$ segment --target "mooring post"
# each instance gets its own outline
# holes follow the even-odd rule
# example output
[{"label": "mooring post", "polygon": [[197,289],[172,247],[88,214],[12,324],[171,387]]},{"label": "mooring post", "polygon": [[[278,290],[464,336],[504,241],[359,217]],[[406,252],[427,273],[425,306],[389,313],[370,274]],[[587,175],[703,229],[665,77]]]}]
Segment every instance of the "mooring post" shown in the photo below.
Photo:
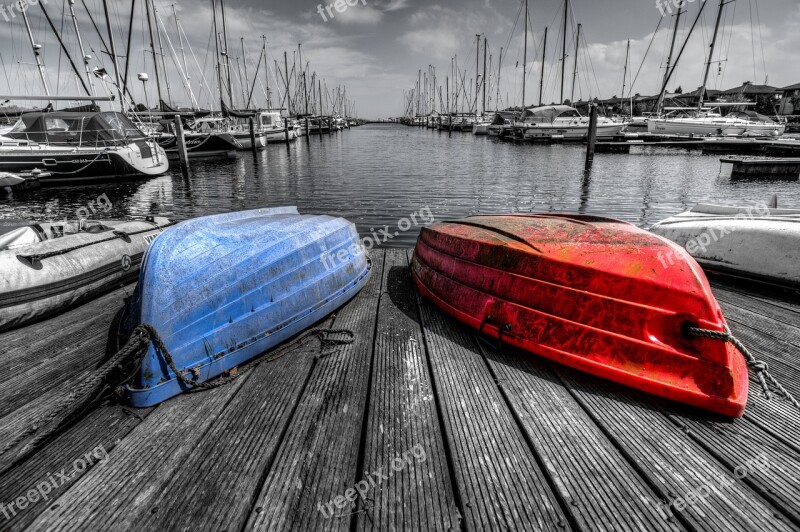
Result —
[{"label": "mooring post", "polygon": [[333,131],[333,122],[332,118],[328,118],[328,124],[329,136],[332,135]]},{"label": "mooring post", "polygon": [[180,115],[175,115],[174,121],[176,140],[180,163],[182,170],[187,171],[189,170],[189,161],[187,148],[186,148],[184,132],[182,120]]},{"label": "mooring post", "polygon": [[258,149],[256,142],[256,138],[254,118],[251,116],[248,121],[249,123],[249,129],[251,144],[251,148],[254,153],[256,153]]},{"label": "mooring post", "polygon": [[307,116],[305,119],[305,134],[308,141],[309,133],[309,120]]},{"label": "mooring post", "polygon": [[587,138],[586,169],[590,168],[593,163],[595,148],[597,128],[598,114],[598,106],[595,104],[590,104],[590,118]]},{"label": "mooring post", "polygon": [[320,116],[318,119],[318,132],[320,139],[321,140],[323,133],[323,118]]},{"label": "mooring post", "polygon": [[288,147],[290,143],[289,134],[289,118],[288,115],[284,121],[284,124],[285,142]]}]

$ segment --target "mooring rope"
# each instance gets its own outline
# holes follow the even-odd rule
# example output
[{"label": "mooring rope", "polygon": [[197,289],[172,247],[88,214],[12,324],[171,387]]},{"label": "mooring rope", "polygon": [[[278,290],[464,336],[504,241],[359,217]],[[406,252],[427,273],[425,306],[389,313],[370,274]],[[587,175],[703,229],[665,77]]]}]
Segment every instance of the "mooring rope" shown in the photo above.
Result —
[{"label": "mooring rope", "polygon": [[744,344],[732,335],[729,330],[724,331],[716,331],[704,329],[696,327],[686,327],[685,330],[688,335],[694,337],[699,337],[724,341],[730,343],[740,351],[747,362],[748,368],[752,369],[760,383],[766,399],[770,401],[772,393],[770,389],[770,385],[782,396],[797,409],[800,410],[800,402],[782,385],[776,379],[771,373],[766,362],[757,360],[744,345]]},{"label": "mooring rope", "polygon": [[[300,346],[306,339],[314,337],[320,341],[320,351],[315,360],[336,353],[331,347],[353,344],[356,336],[352,330],[322,328],[308,330],[274,352],[267,358],[258,358],[230,373],[211,382],[199,382],[186,376],[187,371],[178,370],[169,351],[155,328],[147,323],[135,328],[125,346],[100,367],[89,375],[69,394],[64,397],[53,407],[0,449],[0,458],[28,438],[34,437],[12,461],[16,464],[58,431],[63,423],[101,399],[105,388],[109,387],[118,398],[124,397],[124,387],[134,379],[151,344],[155,347],[177,379],[187,386],[190,392],[214,389],[229,384],[260,364],[274,362]],[[134,368],[115,383],[108,382],[112,371],[130,367]],[[0,473],[7,469],[6,465],[0,465]],[[344,338],[333,338],[329,336],[344,336]],[[187,372],[199,379],[191,370]]]}]

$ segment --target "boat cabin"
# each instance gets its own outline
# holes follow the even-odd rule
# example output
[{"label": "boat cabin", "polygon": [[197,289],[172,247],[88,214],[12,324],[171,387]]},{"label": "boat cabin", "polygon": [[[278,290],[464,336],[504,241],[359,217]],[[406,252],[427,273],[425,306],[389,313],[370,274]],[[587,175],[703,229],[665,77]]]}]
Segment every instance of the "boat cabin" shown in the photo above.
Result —
[{"label": "boat cabin", "polygon": [[524,123],[535,124],[551,124],[558,118],[567,119],[579,119],[583,118],[579,111],[573,107],[562,105],[545,106],[526,109],[520,120]]},{"label": "boat cabin", "polygon": [[90,113],[76,112],[38,112],[24,114],[12,129],[4,135],[6,138],[36,142],[53,145],[76,146],[96,146],[125,145],[145,138],[144,133],[124,114],[116,112],[94,112]]}]

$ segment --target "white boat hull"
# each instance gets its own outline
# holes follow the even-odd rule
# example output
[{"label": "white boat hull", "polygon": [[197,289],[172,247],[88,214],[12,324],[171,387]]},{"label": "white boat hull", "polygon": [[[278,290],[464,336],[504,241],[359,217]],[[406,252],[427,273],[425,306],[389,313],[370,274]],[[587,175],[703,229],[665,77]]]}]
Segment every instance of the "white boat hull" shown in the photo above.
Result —
[{"label": "white boat hull", "polygon": [[651,119],[647,122],[648,132],[652,134],[694,136],[715,136],[740,135],[744,133],[746,129],[746,124],[709,119]]},{"label": "white boat hull", "polygon": [[[651,228],[652,232],[673,241],[682,246],[703,266],[711,270],[787,286],[800,287],[800,210],[770,209],[764,205],[742,209],[704,205],[698,205],[693,209],[658,223]],[[670,257],[661,257],[663,266],[667,268],[673,265]]]},{"label": "white boat hull", "polygon": [[[568,139],[584,139],[588,137],[588,122],[574,125],[534,125],[524,126],[524,140],[543,139],[549,139],[554,137]],[[597,124],[597,136],[614,136],[619,134],[624,124],[615,123]]]},{"label": "white boat hull", "polygon": [[472,131],[474,135],[488,135],[489,133],[489,124],[479,124],[477,123],[473,125],[473,129]]}]

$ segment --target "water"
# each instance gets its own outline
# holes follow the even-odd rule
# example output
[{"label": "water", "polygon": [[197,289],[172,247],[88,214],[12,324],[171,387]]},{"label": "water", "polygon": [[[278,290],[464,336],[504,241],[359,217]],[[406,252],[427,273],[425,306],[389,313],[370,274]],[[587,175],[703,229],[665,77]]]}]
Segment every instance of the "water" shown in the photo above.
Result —
[{"label": "water", "polygon": [[78,208],[90,213],[93,200],[97,219],[157,215],[179,220],[202,215],[271,206],[297,205],[301,212],[338,214],[356,223],[362,235],[376,234],[384,246],[412,246],[424,221],[452,219],[476,213],[529,212],[577,212],[615,217],[645,227],[703,201],[736,206],[766,201],[777,192],[781,207],[800,207],[800,184],[794,182],[731,181],[728,168],[720,166],[719,158],[681,150],[636,148],[633,154],[597,154],[592,172],[584,176],[584,146],[516,144],[464,133],[452,133],[394,125],[368,125],[329,136],[303,138],[288,148],[283,144],[271,145],[254,157],[250,152],[240,152],[231,160],[193,161],[191,177],[185,179],[179,171],[148,181],[46,189],[0,200],[0,225],[9,225],[12,220],[43,221],[75,218]]}]

